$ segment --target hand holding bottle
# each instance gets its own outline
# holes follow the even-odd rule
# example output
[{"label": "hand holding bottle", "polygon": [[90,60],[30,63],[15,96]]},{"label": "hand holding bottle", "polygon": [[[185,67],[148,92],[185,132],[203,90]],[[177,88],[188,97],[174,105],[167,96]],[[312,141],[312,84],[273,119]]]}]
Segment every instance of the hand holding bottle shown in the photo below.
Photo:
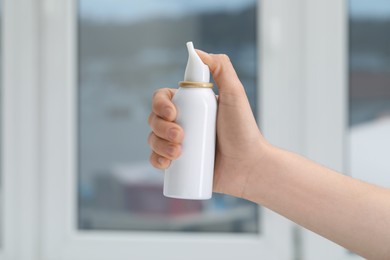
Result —
[{"label": "hand holding bottle", "polygon": [[[203,62],[209,66],[212,75],[219,89],[217,123],[217,137],[214,180],[213,191],[220,192],[242,197],[244,191],[249,172],[266,148],[267,145],[259,130],[250,107],[245,91],[228,57],[222,54],[218,55],[197,51]],[[181,126],[175,123],[177,113],[174,105],[171,101],[176,90],[170,89],[160,89],[154,93],[152,108],[152,112],[149,118],[149,123],[152,129],[148,141],[153,151],[150,160],[153,166],[161,169],[165,169],[170,165],[171,161],[179,157],[181,152],[181,143],[185,134]]]}]

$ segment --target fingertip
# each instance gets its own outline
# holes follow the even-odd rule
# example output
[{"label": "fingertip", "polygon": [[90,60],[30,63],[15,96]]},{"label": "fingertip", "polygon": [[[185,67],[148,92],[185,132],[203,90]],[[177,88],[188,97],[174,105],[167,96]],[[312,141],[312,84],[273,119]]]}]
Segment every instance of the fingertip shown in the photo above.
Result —
[{"label": "fingertip", "polygon": [[161,168],[165,169],[168,168],[169,164],[170,164],[170,160],[166,158],[159,156],[157,159],[157,161]]},{"label": "fingertip", "polygon": [[168,159],[155,153],[156,152],[152,152],[150,157],[150,161],[153,167],[154,167],[158,169],[162,169],[162,170],[166,169],[170,166],[171,160]]}]

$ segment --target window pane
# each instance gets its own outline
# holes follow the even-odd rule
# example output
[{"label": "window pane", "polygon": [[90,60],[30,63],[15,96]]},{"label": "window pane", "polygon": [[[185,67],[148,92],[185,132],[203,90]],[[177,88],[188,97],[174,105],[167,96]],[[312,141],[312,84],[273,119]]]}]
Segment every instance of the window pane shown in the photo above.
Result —
[{"label": "window pane", "polygon": [[254,110],[256,105],[256,0],[172,1],[79,0],[79,85],[78,89],[79,139],[78,163],[79,167],[78,222],[78,229],[187,231],[200,232],[258,232],[258,209],[255,204],[232,197],[214,194],[213,199],[206,201],[195,201],[168,199],[162,195],[163,173],[152,168],[148,161],[150,150],[146,142],[149,131],[147,119],[151,109],[151,98],[154,90],[164,87],[177,87],[177,83],[183,79],[187,58],[185,43],[192,40],[197,48],[216,53],[227,53],[231,58],[245,86]]},{"label": "window pane", "polygon": [[390,1],[384,0],[367,1],[355,0],[350,0],[350,58],[349,62],[350,68],[349,109],[350,115],[349,126],[349,146],[350,152],[349,161],[351,174],[355,177],[390,188],[390,165],[388,161],[390,153],[390,33]]}]

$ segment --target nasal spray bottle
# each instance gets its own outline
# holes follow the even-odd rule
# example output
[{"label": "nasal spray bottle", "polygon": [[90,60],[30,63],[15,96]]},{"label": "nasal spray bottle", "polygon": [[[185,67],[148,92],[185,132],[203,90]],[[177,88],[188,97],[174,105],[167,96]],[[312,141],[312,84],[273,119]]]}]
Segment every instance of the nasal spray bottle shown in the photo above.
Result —
[{"label": "nasal spray bottle", "polygon": [[189,57],[184,77],[184,81],[179,82],[180,87],[174,96],[172,100],[176,107],[177,113],[176,122],[184,129],[184,140],[182,144],[182,155],[177,159],[172,161],[170,167],[165,171],[164,188],[164,196],[169,197],[183,199],[203,200],[211,198],[212,194],[215,152],[217,103],[215,94],[212,89],[213,84],[209,82],[210,78],[210,72],[208,66],[204,64],[195,51],[192,41],[187,44]]}]

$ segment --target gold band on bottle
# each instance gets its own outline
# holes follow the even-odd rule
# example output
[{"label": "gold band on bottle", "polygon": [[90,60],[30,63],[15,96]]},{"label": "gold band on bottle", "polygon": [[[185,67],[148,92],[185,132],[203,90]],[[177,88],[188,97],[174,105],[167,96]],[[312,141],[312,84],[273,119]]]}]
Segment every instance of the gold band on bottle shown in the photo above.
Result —
[{"label": "gold band on bottle", "polygon": [[180,81],[179,84],[180,87],[189,88],[211,88],[213,87],[213,83],[205,82],[198,82],[184,81]]}]

